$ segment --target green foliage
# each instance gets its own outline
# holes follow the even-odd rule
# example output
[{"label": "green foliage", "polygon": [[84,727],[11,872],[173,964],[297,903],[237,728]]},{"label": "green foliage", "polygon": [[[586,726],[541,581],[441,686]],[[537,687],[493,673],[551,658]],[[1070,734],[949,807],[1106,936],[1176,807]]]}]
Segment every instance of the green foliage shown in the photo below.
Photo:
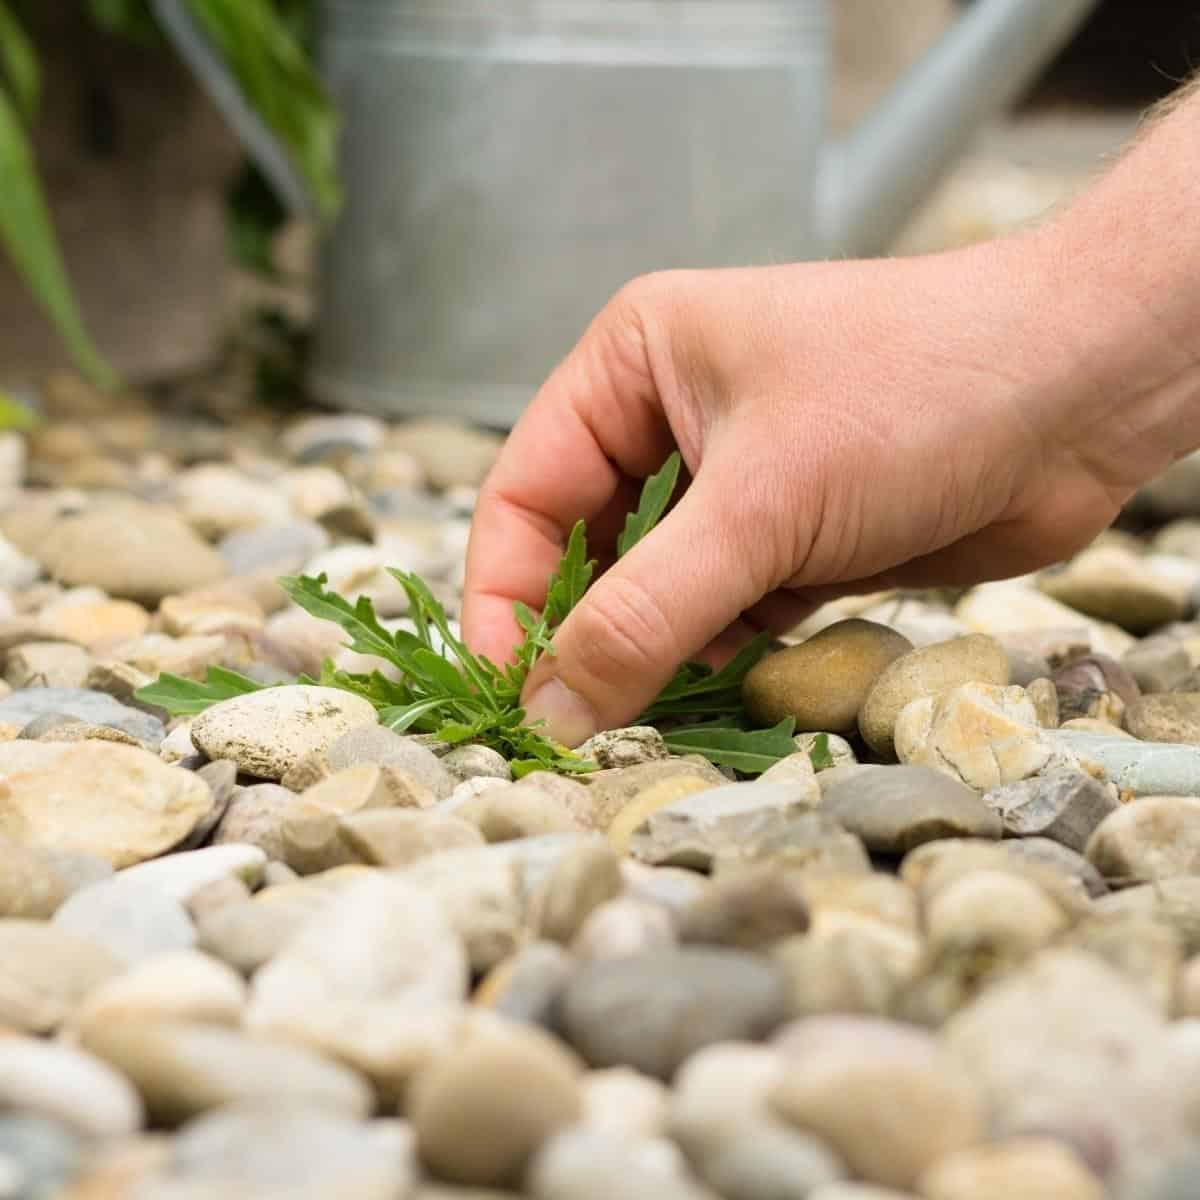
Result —
[{"label": "green foliage", "polygon": [[813,740],[809,753],[815,771],[820,771],[832,768],[834,764],[834,760],[830,750],[828,734],[820,732]]},{"label": "green foliage", "polygon": [[0,391],[0,432],[17,431],[28,431],[37,427],[39,422],[36,414],[13,398]]},{"label": "green foliage", "polygon": [[32,122],[37,112],[40,95],[40,72],[32,46],[24,30],[5,1],[0,0],[0,82],[7,91],[22,121],[27,124]]},{"label": "green foliage", "polygon": [[[279,581],[293,601],[311,615],[335,623],[346,633],[350,650],[379,658],[397,669],[399,682],[379,673],[347,673],[326,662],[318,683],[356,693],[376,706],[381,723],[401,732],[430,733],[449,743],[475,742],[493,747],[511,761],[516,778],[537,770],[583,773],[596,767],[548,737],[539,726],[527,726],[519,698],[527,677],[543,654],[553,654],[553,635],[587,591],[596,564],[588,559],[584,523],[577,523],[548,585],[545,606],[540,615],[518,602],[515,613],[525,635],[511,663],[500,666],[471,651],[454,632],[444,607],[416,574],[391,571],[408,596],[410,629],[389,630],[380,622],[369,599],[348,600],[327,587],[326,576],[287,578]],[[795,751],[791,719],[767,730],[750,728],[740,698],[741,681],[768,649],[765,635],[747,646],[719,672],[701,664],[685,664],[638,722],[660,726],[669,749],[680,754],[700,753],[713,762],[754,776]],[[205,685],[167,676],[137,693],[138,699],[177,714],[198,712],[211,703],[261,686],[230,672],[213,670]],[[638,511],[627,523],[622,552],[648,533],[665,510],[679,473],[677,454],[648,481]]]}]

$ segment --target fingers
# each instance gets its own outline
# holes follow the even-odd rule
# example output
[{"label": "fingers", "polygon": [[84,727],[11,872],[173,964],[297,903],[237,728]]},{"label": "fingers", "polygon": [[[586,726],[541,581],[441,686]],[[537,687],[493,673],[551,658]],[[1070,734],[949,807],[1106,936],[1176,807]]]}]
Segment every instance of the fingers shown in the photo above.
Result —
[{"label": "fingers", "polygon": [[737,533],[733,512],[728,491],[715,481],[721,473],[705,470],[666,519],[596,583],[554,636],[555,656],[542,658],[527,684],[523,699],[529,721],[545,721],[549,734],[569,745],[577,745],[598,730],[630,722],[652,701],[680,664],[713,641],[762,595],[761,575]]},{"label": "fingers", "polygon": [[674,447],[661,407],[643,341],[639,304],[623,295],[609,305],[573,352],[555,372],[518,423],[480,494],[468,550],[463,622],[465,638],[475,650],[503,662],[520,636],[511,608],[516,599],[538,609],[573,524],[580,519],[611,525],[614,508],[631,500],[628,478],[641,479],[656,470]]}]

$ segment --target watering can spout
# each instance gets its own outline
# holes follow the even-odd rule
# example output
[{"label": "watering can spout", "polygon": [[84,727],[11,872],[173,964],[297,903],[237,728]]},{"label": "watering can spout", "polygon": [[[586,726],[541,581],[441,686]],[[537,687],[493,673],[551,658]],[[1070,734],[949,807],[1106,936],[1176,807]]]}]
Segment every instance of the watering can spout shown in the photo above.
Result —
[{"label": "watering can spout", "polygon": [[817,200],[822,247],[829,256],[865,256],[883,253],[913,211],[981,125],[1017,98],[1095,7],[1096,0],[973,0],[967,11],[851,133],[827,147],[820,173]]}]

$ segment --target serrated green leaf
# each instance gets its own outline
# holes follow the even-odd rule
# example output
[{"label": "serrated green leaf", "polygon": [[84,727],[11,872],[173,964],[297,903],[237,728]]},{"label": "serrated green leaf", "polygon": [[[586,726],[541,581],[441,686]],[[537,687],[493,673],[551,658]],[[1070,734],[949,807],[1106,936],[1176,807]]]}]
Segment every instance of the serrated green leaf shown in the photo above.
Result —
[{"label": "serrated green leaf", "polygon": [[595,562],[588,560],[587,553],[586,527],[584,521],[578,521],[573,528],[563,555],[549,582],[543,619],[550,632],[562,623],[582,598],[591,583]]},{"label": "serrated green leaf", "polygon": [[677,754],[699,753],[717,765],[732,767],[745,774],[757,775],[794,752],[794,718],[788,718],[771,728],[763,730],[745,730],[716,725],[686,727],[664,733],[663,737],[668,749]]},{"label": "serrated green leaf", "polygon": [[311,615],[337,624],[350,638],[349,647],[356,652],[383,658],[403,670],[406,666],[404,656],[398,652],[395,639],[379,622],[369,599],[361,596],[353,606],[337,593],[326,588],[327,577],[323,574],[317,577],[283,577],[278,582],[292,600]]},{"label": "serrated green leaf", "polygon": [[141,703],[148,704],[165,709],[174,716],[198,714],[217,702],[261,690],[270,685],[261,684],[235,672],[221,667],[209,667],[204,682],[192,680],[168,673],[162,674],[156,681],[137,690],[133,696]]},{"label": "serrated green leaf", "polygon": [[644,484],[637,511],[627,516],[623,531],[617,541],[618,557],[623,556],[655,527],[666,510],[674,493],[681,466],[681,457],[677,451],[670,455],[659,472],[649,477]]},{"label": "serrated green leaf", "polygon": [[5,0],[0,0],[0,80],[8,89],[22,118],[27,125],[32,123],[38,108],[40,88],[40,74],[36,56],[31,42]]},{"label": "serrated green leaf", "polygon": [[112,387],[118,380],[90,338],[72,291],[37,174],[33,155],[17,109],[6,90],[0,90],[0,241],[37,301],[55,327],[81,370],[100,387]]},{"label": "serrated green leaf", "polygon": [[412,653],[411,660],[414,669],[424,677],[426,683],[432,683],[443,689],[450,697],[474,698],[475,694],[461,672],[451,663],[431,650],[421,648]]}]

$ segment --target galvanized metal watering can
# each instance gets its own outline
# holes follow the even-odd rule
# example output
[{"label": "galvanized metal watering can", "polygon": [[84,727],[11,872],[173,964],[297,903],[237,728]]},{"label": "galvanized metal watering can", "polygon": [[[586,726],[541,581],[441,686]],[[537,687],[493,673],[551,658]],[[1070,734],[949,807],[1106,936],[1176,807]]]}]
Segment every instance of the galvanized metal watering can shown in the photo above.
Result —
[{"label": "galvanized metal watering can", "polygon": [[[316,360],[311,381],[318,395],[339,406],[393,413],[437,413],[508,426],[612,293],[637,274],[665,268],[739,265],[880,253],[979,125],[1014,100],[1093,8],[1096,0],[973,0],[950,30],[848,137],[831,143],[825,137],[831,64],[828,0],[323,0],[323,67],[344,117],[342,167],[348,203],[323,253]],[[276,177],[298,189],[281,155],[249,131]],[[179,0],[154,0],[161,9],[180,8]]]}]

